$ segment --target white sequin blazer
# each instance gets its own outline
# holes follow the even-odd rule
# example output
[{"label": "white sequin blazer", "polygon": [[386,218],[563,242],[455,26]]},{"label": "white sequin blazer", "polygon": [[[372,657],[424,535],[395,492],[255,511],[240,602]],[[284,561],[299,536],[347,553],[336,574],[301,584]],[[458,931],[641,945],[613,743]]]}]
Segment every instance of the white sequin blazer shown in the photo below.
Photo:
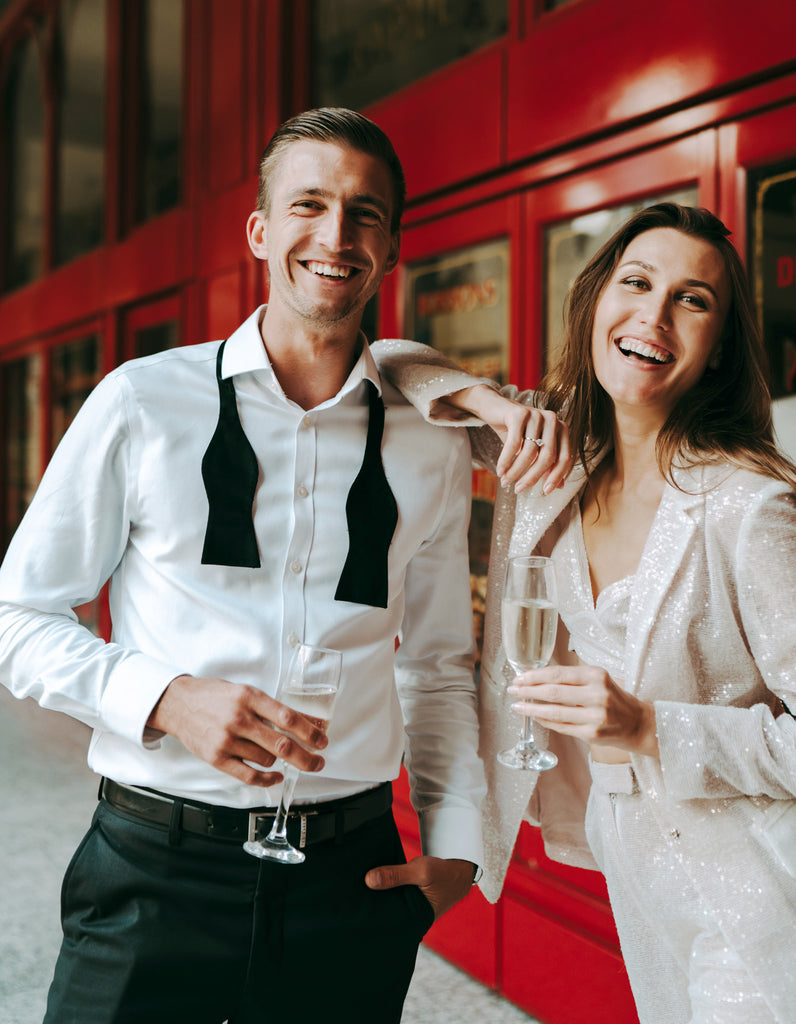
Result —
[{"label": "white sequin blazer", "polygon": [[[796,1020],[796,971],[782,968],[796,953],[796,724],[779,700],[796,713],[796,495],[784,484],[750,472],[713,467],[678,475],[681,490],[667,486],[639,565],[627,632],[625,687],[655,705],[661,759],[633,755],[635,774],[660,826],[727,937],[784,1022]],[[516,498],[511,490],[499,488],[493,529],[480,692],[480,746],[489,785],[483,812],[486,854],[481,889],[492,903],[498,899],[522,818],[540,825],[547,853],[558,861],[595,868],[584,837],[584,817],[590,782],[587,749],[580,741],[548,732],[547,745],[559,755],[559,766],[540,775],[507,771],[495,762],[496,751],[515,742],[518,720],[493,682],[508,671],[500,637],[500,597],[506,557],[533,551],[565,507],[579,496],[586,475],[578,467],[563,488],[545,498],[537,488]],[[430,419],[451,418],[451,407],[440,408],[436,400],[474,382],[429,347],[391,340],[373,346],[382,372]],[[495,434],[483,427],[470,430],[475,458],[492,467],[500,447]]]}]

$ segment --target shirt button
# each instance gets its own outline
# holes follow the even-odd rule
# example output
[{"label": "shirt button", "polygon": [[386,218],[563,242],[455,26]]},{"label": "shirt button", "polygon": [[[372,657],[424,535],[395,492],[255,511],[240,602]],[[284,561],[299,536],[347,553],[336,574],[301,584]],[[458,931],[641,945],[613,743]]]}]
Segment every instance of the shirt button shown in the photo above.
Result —
[{"label": "shirt button", "polygon": [[292,572],[297,574],[302,571],[301,563],[295,560],[290,563],[290,568]]},{"label": "shirt button", "polygon": [[292,647],[296,647],[299,641],[298,636],[294,633],[290,633],[287,638],[287,643]]},{"label": "shirt button", "polygon": [[303,426],[308,427],[312,426],[313,421],[311,415],[305,415],[302,420]]},{"label": "shirt button", "polygon": [[309,493],[307,488],[302,484],[297,487],[297,494],[302,498],[306,498]]}]

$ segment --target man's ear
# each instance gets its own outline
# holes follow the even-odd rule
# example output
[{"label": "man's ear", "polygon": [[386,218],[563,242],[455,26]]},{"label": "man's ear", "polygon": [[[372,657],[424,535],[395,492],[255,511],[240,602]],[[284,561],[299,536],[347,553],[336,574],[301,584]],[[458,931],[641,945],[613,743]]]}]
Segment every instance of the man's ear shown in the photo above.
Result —
[{"label": "man's ear", "polygon": [[268,255],[267,244],[267,221],[264,213],[258,210],[251,213],[247,221],[246,230],[249,247],[255,257],[260,260],[267,262]]},{"label": "man's ear", "polygon": [[399,262],[401,241],[402,235],[399,227],[391,236],[390,248],[385,268],[385,274],[391,273],[395,268]]}]

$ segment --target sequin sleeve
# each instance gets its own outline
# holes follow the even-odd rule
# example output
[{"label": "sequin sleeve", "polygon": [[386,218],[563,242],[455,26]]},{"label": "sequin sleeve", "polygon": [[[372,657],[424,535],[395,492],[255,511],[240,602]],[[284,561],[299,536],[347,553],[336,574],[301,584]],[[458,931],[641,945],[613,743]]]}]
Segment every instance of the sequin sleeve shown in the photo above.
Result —
[{"label": "sequin sleeve", "polygon": [[371,349],[381,374],[430,422],[448,426],[464,426],[468,428],[474,460],[494,473],[503,444],[493,429],[475,417],[444,401],[447,395],[482,383],[496,390],[505,397],[529,405],[533,405],[534,391],[519,391],[513,384],[502,387],[487,378],[474,377],[432,346],[401,339],[375,341]]},{"label": "sequin sleeve", "polygon": [[[720,701],[700,704],[675,701],[655,701],[662,772],[668,794],[679,799],[746,795],[788,799],[796,796],[796,720],[775,701],[774,695],[796,713],[796,497],[785,485],[772,481],[756,488],[726,487],[707,503],[706,547],[714,552],[709,564],[714,577],[723,571],[724,592],[734,613],[714,642],[715,658],[700,665],[701,673],[709,673],[736,632],[748,653],[748,662],[738,658],[734,670],[724,665],[721,679],[716,679],[712,692],[732,694],[732,706],[721,706]],[[731,513],[739,518],[738,528],[733,531]],[[725,521],[720,517],[729,508]]]}]

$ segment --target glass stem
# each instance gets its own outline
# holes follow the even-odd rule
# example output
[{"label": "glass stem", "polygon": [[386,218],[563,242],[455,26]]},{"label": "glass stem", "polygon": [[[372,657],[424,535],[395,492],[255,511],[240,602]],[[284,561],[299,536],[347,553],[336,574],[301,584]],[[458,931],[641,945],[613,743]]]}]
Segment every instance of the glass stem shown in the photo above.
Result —
[{"label": "glass stem", "polygon": [[521,737],[518,745],[527,750],[533,750],[535,746],[532,731],[532,723],[530,717],[522,715]]},{"label": "glass stem", "polygon": [[279,841],[286,841],[287,819],[296,783],[301,772],[293,766],[285,765],[282,791],[278,808],[268,839]]}]

